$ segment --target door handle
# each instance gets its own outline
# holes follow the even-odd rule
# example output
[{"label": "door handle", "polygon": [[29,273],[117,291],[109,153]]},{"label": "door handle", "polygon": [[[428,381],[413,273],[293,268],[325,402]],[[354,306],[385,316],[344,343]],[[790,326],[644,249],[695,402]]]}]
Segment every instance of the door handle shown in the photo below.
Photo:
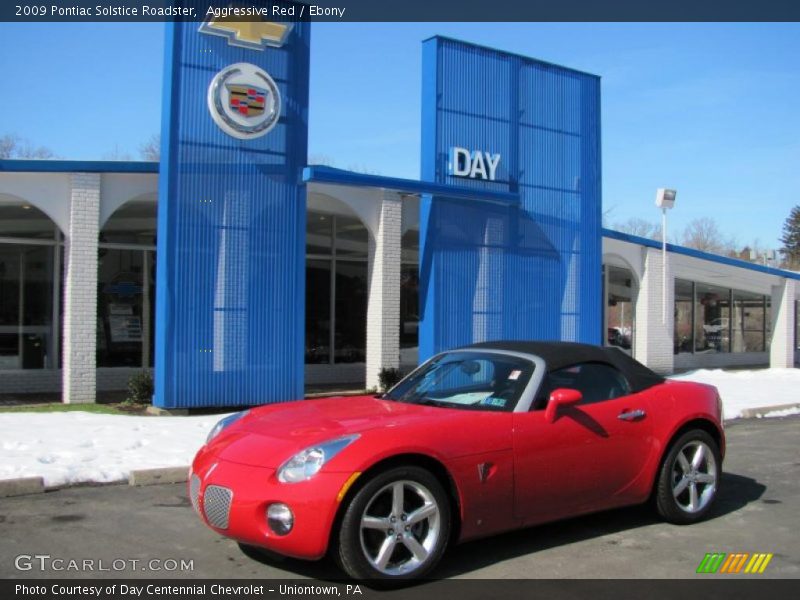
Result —
[{"label": "door handle", "polygon": [[627,411],[623,412],[618,415],[618,419],[628,421],[633,421],[641,419],[646,416],[646,412],[640,408],[635,410]]}]

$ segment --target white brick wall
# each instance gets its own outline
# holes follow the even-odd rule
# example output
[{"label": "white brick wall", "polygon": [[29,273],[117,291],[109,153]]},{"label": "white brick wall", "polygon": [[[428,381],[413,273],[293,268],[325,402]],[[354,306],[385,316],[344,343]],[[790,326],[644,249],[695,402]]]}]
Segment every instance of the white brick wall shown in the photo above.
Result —
[{"label": "white brick wall", "polygon": [[[30,393],[41,393],[46,392],[53,393],[62,391],[62,370],[46,369],[26,369],[24,370],[6,370],[0,371],[0,388],[3,393],[15,394]],[[96,369],[96,385],[98,391],[117,391],[127,389],[127,383],[130,377],[144,370],[153,371],[149,369],[130,367],[106,367]]]},{"label": "white brick wall", "polygon": [[779,285],[773,286],[771,302],[772,320],[772,327],[773,331],[770,349],[770,366],[777,368],[794,368],[795,356],[794,340],[795,330],[795,298],[797,293],[798,281],[786,279]]},{"label": "white brick wall", "polygon": [[402,209],[402,200],[397,193],[384,191],[378,225],[374,238],[370,240],[369,267],[369,291],[367,313],[366,384],[367,388],[379,388],[379,373],[382,368],[399,368],[400,288]]},{"label": "white brick wall", "polygon": [[70,188],[69,228],[65,238],[65,281],[63,315],[63,376],[62,383],[63,403],[94,403],[96,398],[96,348],[98,243],[101,178],[99,174],[73,173],[70,177]]},{"label": "white brick wall", "polygon": [[667,303],[666,320],[663,319],[662,251],[652,248],[642,248],[644,271],[640,284],[640,289],[636,307],[635,358],[659,373],[672,373],[673,367],[674,279],[670,265],[671,256],[668,256],[667,267]]}]

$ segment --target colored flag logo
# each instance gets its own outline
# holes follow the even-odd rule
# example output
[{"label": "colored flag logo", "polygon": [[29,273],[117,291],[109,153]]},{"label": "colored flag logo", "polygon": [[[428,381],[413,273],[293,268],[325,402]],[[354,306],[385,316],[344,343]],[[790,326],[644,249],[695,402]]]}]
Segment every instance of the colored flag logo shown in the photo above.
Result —
[{"label": "colored flag logo", "polygon": [[230,109],[243,116],[248,117],[255,117],[260,116],[264,113],[265,107],[267,90],[251,86],[238,84],[227,84],[226,86],[229,92],[229,105]]},{"label": "colored flag logo", "polygon": [[737,574],[741,573],[750,574],[759,574],[764,573],[769,563],[773,557],[773,553],[707,553],[696,570],[697,573],[706,574]]}]

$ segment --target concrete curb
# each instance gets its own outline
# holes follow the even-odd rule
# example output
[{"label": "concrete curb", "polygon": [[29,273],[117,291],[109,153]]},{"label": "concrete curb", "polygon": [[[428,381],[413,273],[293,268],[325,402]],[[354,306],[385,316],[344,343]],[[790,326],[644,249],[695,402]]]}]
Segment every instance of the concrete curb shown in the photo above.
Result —
[{"label": "concrete curb", "polygon": [[791,409],[800,408],[800,403],[791,403],[789,404],[775,405],[743,409],[741,413],[741,418],[760,418],[771,412]]},{"label": "concrete curb", "polygon": [[0,480],[0,497],[8,497],[25,495],[43,493],[45,492],[44,482],[42,477],[25,477],[16,479]]},{"label": "concrete curb", "polygon": [[128,481],[129,485],[134,486],[141,486],[184,482],[187,481],[190,466],[156,468],[135,470],[131,471]]}]

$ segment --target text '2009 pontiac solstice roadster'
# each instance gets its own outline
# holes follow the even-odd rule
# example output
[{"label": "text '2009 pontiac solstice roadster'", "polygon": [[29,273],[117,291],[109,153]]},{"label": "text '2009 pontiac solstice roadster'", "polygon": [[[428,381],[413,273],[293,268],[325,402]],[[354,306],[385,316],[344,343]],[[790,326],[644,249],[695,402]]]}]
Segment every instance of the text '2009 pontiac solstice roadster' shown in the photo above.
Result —
[{"label": "text '2009 pontiac solstice roadster'", "polygon": [[617,349],[562,342],[490,342],[441,353],[419,367],[382,396],[337,397],[264,406],[227,416],[216,425],[194,460],[189,485],[191,502],[208,527],[247,546],[255,546],[295,558],[316,559],[330,552],[350,577],[375,580],[403,580],[422,577],[433,569],[449,544],[577,515],[650,501],[666,521],[686,525],[706,517],[717,494],[725,445],[721,400],[715,388],[695,383],[667,381]]}]

